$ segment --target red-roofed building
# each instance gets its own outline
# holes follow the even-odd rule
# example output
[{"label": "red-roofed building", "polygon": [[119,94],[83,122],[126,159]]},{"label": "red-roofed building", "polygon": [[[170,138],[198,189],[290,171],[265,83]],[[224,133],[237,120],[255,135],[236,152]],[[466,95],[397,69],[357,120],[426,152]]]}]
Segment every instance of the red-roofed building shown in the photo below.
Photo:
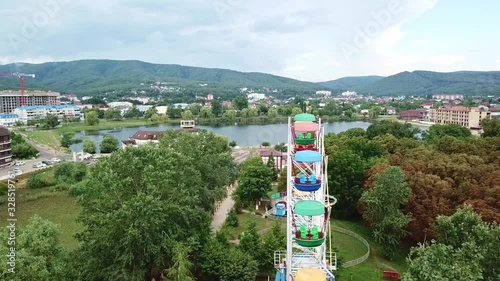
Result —
[{"label": "red-roofed building", "polygon": [[263,160],[264,164],[267,164],[271,156],[272,158],[273,156],[274,160],[275,166],[277,170],[282,170],[286,165],[286,155],[276,150],[272,147],[260,147],[259,153],[262,160]]},{"label": "red-roofed building", "polygon": [[400,112],[400,114],[399,119],[408,121],[415,120],[425,120],[427,111],[424,109],[419,109],[415,110],[408,110]]},{"label": "red-roofed building", "polygon": [[122,147],[131,146],[136,146],[149,143],[155,143],[159,142],[159,140],[164,131],[145,131],[139,130],[131,137],[127,140],[122,141]]}]

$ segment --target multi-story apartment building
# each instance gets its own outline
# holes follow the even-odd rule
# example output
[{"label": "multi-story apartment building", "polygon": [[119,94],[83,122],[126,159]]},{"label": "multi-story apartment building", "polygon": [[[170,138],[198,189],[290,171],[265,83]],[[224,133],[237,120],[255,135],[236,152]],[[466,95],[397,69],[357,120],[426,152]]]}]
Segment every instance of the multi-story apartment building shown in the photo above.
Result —
[{"label": "multi-story apartment building", "polygon": [[0,114],[0,126],[7,127],[9,127],[15,125],[15,123],[19,121],[19,116],[16,114]]},{"label": "multi-story apartment building", "polygon": [[[54,105],[58,105],[59,103],[60,93],[56,92],[52,92],[34,91],[33,92],[25,91],[24,98],[25,96],[25,106],[31,106]],[[21,102],[22,100],[20,91],[0,91],[0,113],[13,113],[14,110],[22,105]]]},{"label": "multi-story apartment building", "polygon": [[428,115],[429,121],[433,122],[437,124],[457,124],[464,127],[469,128],[480,128],[482,120],[491,117],[491,112],[480,109],[476,107],[452,106],[450,107],[443,107],[436,109],[429,109]]},{"label": "multi-story apartment building", "polygon": [[462,100],[464,99],[464,95],[448,94],[436,94],[438,95],[433,95],[433,99],[438,100]]},{"label": "multi-story apartment building", "polygon": [[9,130],[5,128],[1,127],[0,128],[0,167],[4,167],[8,165],[9,165],[12,160],[11,141],[10,135],[11,135]]},{"label": "multi-story apartment building", "polygon": [[49,114],[56,115],[61,121],[64,117],[73,118],[81,118],[80,106],[72,105],[49,105],[45,106],[27,106],[16,108],[13,112],[19,116],[19,122],[27,123],[30,120],[40,120],[45,118]]}]

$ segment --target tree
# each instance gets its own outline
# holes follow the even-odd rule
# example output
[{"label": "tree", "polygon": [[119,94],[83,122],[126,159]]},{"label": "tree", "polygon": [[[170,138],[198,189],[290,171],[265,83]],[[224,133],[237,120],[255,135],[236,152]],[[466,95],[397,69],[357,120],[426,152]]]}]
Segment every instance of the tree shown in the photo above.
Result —
[{"label": "tree", "polygon": [[233,227],[238,227],[239,224],[237,215],[235,210],[233,209],[231,209],[228,214],[228,217],[226,218],[226,222],[225,222],[228,226]]},{"label": "tree", "polygon": [[285,250],[287,246],[286,241],[286,235],[283,230],[281,222],[276,222],[273,226],[270,231],[268,231],[264,239],[263,243],[264,257],[262,257],[263,261],[263,269],[268,272],[275,270],[274,265],[274,252],[278,250]]},{"label": "tree", "polygon": [[267,163],[267,167],[271,170],[272,175],[272,179],[273,181],[277,179],[277,175],[278,175],[276,168],[276,166],[275,162],[274,157],[271,152],[271,154]]},{"label": "tree", "polygon": [[242,96],[237,96],[232,102],[232,103],[236,109],[241,110],[248,108],[248,102],[247,98],[246,98]]},{"label": "tree", "polygon": [[267,196],[267,192],[271,191],[272,177],[273,175],[270,169],[264,164],[260,158],[253,158],[255,159],[250,159],[245,162],[242,168],[241,174],[238,186],[234,194],[235,198],[242,204],[247,204],[252,203],[258,200]]},{"label": "tree", "polygon": [[[209,171],[200,171],[199,166],[191,156],[200,151],[185,154],[181,147],[187,143],[171,144],[173,138],[169,138],[167,143],[161,143],[157,146],[143,146],[121,150],[98,162],[91,168],[85,193],[79,201],[82,211],[79,221],[83,224],[84,230],[77,236],[82,245],[79,255],[82,259],[81,268],[81,280],[145,280],[158,279],[167,266],[175,264],[176,257],[171,251],[178,243],[182,243],[194,253],[199,252],[210,232],[210,213],[200,202],[200,198],[207,198],[202,176]],[[220,161],[220,166],[212,165],[210,173],[224,173],[225,164]],[[192,136],[199,144],[190,143],[189,149],[196,149],[204,141],[202,136]],[[184,132],[177,132],[177,137],[182,136]],[[213,205],[214,200],[209,200],[208,204]],[[203,156],[212,157],[208,152]],[[223,148],[228,149],[226,141]]]},{"label": "tree", "polygon": [[176,243],[173,249],[174,254],[172,259],[173,265],[166,271],[166,275],[168,280],[177,281],[193,281],[195,280],[191,271],[193,266],[192,262],[188,259],[189,249],[186,245],[180,243]]},{"label": "tree", "polygon": [[471,131],[468,129],[456,124],[447,124],[443,125],[435,125],[431,126],[428,130],[424,131],[422,134],[423,139],[432,143],[439,141],[442,137],[449,136],[454,137],[460,139],[465,139],[472,136]]},{"label": "tree", "polygon": [[282,152],[287,152],[288,148],[286,143],[279,143],[275,145],[274,148],[276,150]]},{"label": "tree", "polygon": [[369,111],[369,115],[370,119],[374,120],[378,118],[382,110],[379,106],[374,106],[376,107],[372,107]]},{"label": "tree", "polygon": [[54,167],[54,178],[59,182],[75,183],[83,180],[87,174],[87,165],[82,162],[67,162],[65,161],[58,164]]},{"label": "tree", "polygon": [[117,150],[118,150],[118,145],[119,143],[117,139],[112,135],[105,135],[100,145],[100,152],[103,153],[111,153]]},{"label": "tree", "polygon": [[51,114],[47,114],[43,121],[44,125],[45,128],[50,129],[55,127],[59,125],[60,122],[59,121],[56,115]]},{"label": "tree", "polygon": [[369,126],[366,132],[367,137],[370,139],[387,134],[391,134],[398,138],[415,138],[415,136],[419,131],[419,129],[414,127],[408,123],[402,123],[395,121],[385,120],[375,122]]},{"label": "tree", "polygon": [[13,156],[19,159],[27,159],[35,157],[39,152],[38,150],[31,145],[25,142],[17,143],[15,145],[13,140],[12,143],[12,152]]},{"label": "tree", "polygon": [[222,104],[220,100],[216,99],[212,101],[212,113],[216,116],[214,117],[218,117],[222,115]]},{"label": "tree", "polygon": [[235,110],[226,110],[223,115],[223,117],[227,118],[228,120],[233,121],[236,119],[237,115],[237,111]]},{"label": "tree", "polygon": [[234,140],[229,142],[229,146],[233,148],[237,146],[236,140],[235,142]]},{"label": "tree", "polygon": [[83,143],[83,151],[86,153],[95,154],[96,152],[96,146],[94,141],[89,139],[85,139]]},{"label": "tree", "polygon": [[408,258],[410,266],[404,280],[449,280],[450,276],[454,280],[483,280],[492,281],[497,280],[500,275],[500,261],[497,256],[500,249],[500,226],[483,222],[480,216],[474,211],[470,205],[466,205],[450,216],[438,216],[434,228],[437,238],[428,244],[422,244],[412,249]]},{"label": "tree", "polygon": [[146,110],[146,112],[144,114],[144,118],[147,120],[151,119],[154,114],[158,114],[158,112],[156,108],[157,107],[153,107]]},{"label": "tree", "polygon": [[232,281],[236,280],[243,281],[253,281],[256,279],[258,268],[258,263],[251,257],[250,253],[241,250],[237,248],[230,248],[227,252],[223,253],[228,257],[224,261],[223,265],[221,269],[220,278],[221,281]]},{"label": "tree", "polygon": [[278,117],[278,113],[277,109],[273,108],[270,108],[267,113],[267,115],[270,119],[274,119]]},{"label": "tree", "polygon": [[121,120],[122,118],[121,112],[118,108],[112,107],[110,108],[104,112],[104,118],[107,120]]},{"label": "tree", "polygon": [[371,224],[375,241],[379,243],[383,249],[383,254],[390,259],[394,257],[399,247],[400,239],[406,235],[405,227],[411,221],[411,216],[403,213],[400,208],[407,202],[407,199],[410,194],[410,190],[405,181],[405,176],[399,167],[391,167],[379,174],[375,178],[374,187],[363,192],[361,200],[366,206],[363,216]]},{"label": "tree", "polygon": [[266,141],[265,141],[260,144],[265,147],[270,147],[271,146],[270,142]]},{"label": "tree", "polygon": [[130,107],[125,113],[123,117],[128,118],[138,118],[142,116],[142,112],[134,105],[135,106]]},{"label": "tree", "polygon": [[283,169],[280,173],[278,178],[277,189],[278,192],[286,192],[287,190],[287,169]]},{"label": "tree", "polygon": [[14,244],[10,243],[8,246],[7,241],[15,241],[8,239],[9,235],[8,229],[3,228],[0,234],[2,240],[6,242],[0,244],[0,251],[3,253],[10,253],[10,248],[15,246],[15,273],[9,272],[10,265],[6,262],[0,263],[0,280],[7,280],[17,281],[30,280],[40,280],[44,281],[57,280],[62,280],[61,275],[65,267],[62,261],[62,248],[58,240],[59,232],[57,225],[49,221],[43,219],[35,214],[29,221],[27,225],[19,230]]},{"label": "tree", "polygon": [[477,250],[470,244],[463,248],[458,250],[453,249],[453,247],[444,244],[432,242],[431,244],[426,246],[422,245],[412,249],[407,260],[409,266],[407,271],[403,276],[402,280],[409,281],[437,281],[458,280],[462,281],[475,280],[483,280],[479,262],[480,264],[481,257]]},{"label": "tree", "polygon": [[358,217],[358,202],[361,197],[365,171],[365,161],[356,153],[351,150],[337,150],[331,155],[329,155],[328,171],[329,175],[328,179],[329,183],[330,194],[334,195],[338,200],[336,206],[339,216],[346,218]]},{"label": "tree", "polygon": [[182,112],[181,117],[184,120],[190,120],[194,119],[193,113],[189,110],[186,110]]},{"label": "tree", "polygon": [[482,137],[500,137],[500,119],[490,119],[488,118],[483,120],[481,126],[482,124],[483,132]]},{"label": "tree", "polygon": [[214,117],[214,114],[213,114],[211,109],[207,108],[202,108],[200,112],[200,116],[199,117],[203,119],[210,119]]},{"label": "tree", "polygon": [[93,126],[99,124],[99,121],[97,112],[93,111],[88,111],[90,112],[85,113],[85,124],[89,126]]},{"label": "tree", "polygon": [[62,147],[68,148],[74,143],[76,143],[76,140],[73,139],[74,133],[63,133],[60,142]]},{"label": "tree", "polygon": [[261,256],[263,248],[262,247],[262,242],[260,237],[257,231],[257,225],[255,219],[251,218],[247,223],[245,231],[240,236],[240,242],[239,246],[242,251],[248,253],[252,256],[253,260],[257,261],[259,263],[262,261]]}]

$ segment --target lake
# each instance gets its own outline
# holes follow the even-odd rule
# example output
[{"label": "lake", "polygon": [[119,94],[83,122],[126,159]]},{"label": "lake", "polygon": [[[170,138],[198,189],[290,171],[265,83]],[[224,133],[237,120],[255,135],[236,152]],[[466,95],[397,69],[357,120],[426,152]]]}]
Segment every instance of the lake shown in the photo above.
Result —
[{"label": "lake", "polygon": [[[196,128],[205,129],[214,133],[228,137],[229,141],[236,141],[238,146],[257,146],[266,141],[274,145],[280,142],[287,142],[287,124],[272,124],[268,125],[236,125],[215,127],[207,126],[196,126]],[[179,125],[162,124],[160,125],[133,127],[116,130],[84,131],[75,134],[75,138],[84,140],[89,139],[94,140],[98,149],[104,135],[110,134],[116,137],[120,142],[133,136],[138,130],[153,131],[164,131],[168,129],[180,129]],[[352,122],[334,122],[323,124],[326,133],[339,133],[352,128],[360,128],[367,129],[371,123],[360,121]],[[82,143],[70,145],[71,151],[76,152],[82,151]]]}]

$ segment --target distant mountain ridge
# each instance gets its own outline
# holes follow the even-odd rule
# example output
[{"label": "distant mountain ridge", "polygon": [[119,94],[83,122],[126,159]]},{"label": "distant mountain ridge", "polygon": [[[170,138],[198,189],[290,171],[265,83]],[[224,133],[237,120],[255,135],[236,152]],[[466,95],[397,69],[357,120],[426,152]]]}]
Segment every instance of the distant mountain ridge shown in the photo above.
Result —
[{"label": "distant mountain ridge", "polygon": [[339,90],[349,90],[373,83],[378,81],[384,78],[383,76],[359,76],[357,77],[348,77],[340,78],[335,80],[324,82],[319,82],[318,84],[325,87],[332,89]]},{"label": "distant mountain ridge", "polygon": [[[169,64],[156,64],[133,60],[118,61],[114,60],[80,60],[65,62],[51,62],[40,64],[16,64],[0,65],[0,72],[15,72],[36,73],[36,79],[26,78],[25,82],[26,88],[34,88],[81,94],[109,91],[121,89],[137,89],[141,83],[149,84],[157,81],[177,83],[183,85],[196,85],[200,83],[206,83],[212,86],[231,87],[299,88],[313,92],[317,90],[330,89],[335,93],[351,90],[364,94],[381,95],[427,95],[441,93],[472,95],[500,95],[500,71],[464,71],[445,73],[426,71],[403,72],[386,77],[372,76],[346,77],[330,81],[316,83],[298,80],[264,73],[252,72],[242,72],[224,69],[194,67]],[[0,89],[19,89],[19,83],[15,78],[0,77]]]},{"label": "distant mountain ridge", "polygon": [[[132,60],[128,61],[104,60],[81,60],[66,62],[51,62],[40,64],[18,64],[0,65],[0,72],[15,72],[36,73],[36,79],[25,79],[26,87],[40,87],[57,91],[82,93],[92,91],[111,91],[117,88],[137,88],[140,83],[152,83],[158,81],[185,84],[210,83],[231,86],[245,86],[292,87],[313,89],[320,86],[313,83],[262,73],[248,73],[231,70],[195,67],[167,64],[155,64]],[[8,87],[15,89],[16,79],[0,79],[0,88]]]}]

